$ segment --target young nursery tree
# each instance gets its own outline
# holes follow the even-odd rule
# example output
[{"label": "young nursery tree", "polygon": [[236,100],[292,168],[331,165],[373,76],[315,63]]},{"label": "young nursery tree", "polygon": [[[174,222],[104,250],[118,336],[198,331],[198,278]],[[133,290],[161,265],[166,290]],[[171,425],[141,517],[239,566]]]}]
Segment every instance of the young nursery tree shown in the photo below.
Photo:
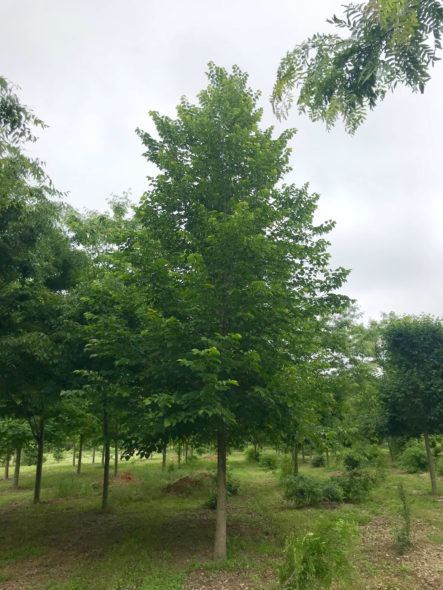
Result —
[{"label": "young nursery tree", "polygon": [[424,436],[433,494],[438,495],[434,464],[429,442],[429,435],[443,433],[443,324],[441,319],[425,316],[407,316],[400,318],[392,318],[383,331],[384,351],[383,369],[384,375],[382,383],[383,389],[383,400],[386,413],[386,426],[389,434],[411,437]]},{"label": "young nursery tree", "polygon": [[[199,94],[199,105],[193,105],[183,98],[177,109],[176,120],[151,112],[159,137],[138,131],[146,148],[146,157],[160,169],[160,174],[151,180],[151,190],[145,194],[136,216],[139,223],[158,244],[163,263],[163,276],[168,277],[177,325],[176,347],[180,361],[180,377],[174,389],[169,389],[163,405],[165,425],[181,430],[184,425],[202,438],[216,441],[218,457],[218,496],[216,518],[215,559],[226,557],[226,459],[228,444],[248,436],[273,420],[278,421],[277,405],[270,383],[285,366],[296,361],[290,345],[297,330],[307,318],[323,312],[340,308],[344,299],[333,293],[345,281],[346,270],[328,270],[327,242],[321,236],[333,228],[333,222],[314,226],[313,217],[318,197],[291,185],[282,185],[281,180],[288,171],[289,150],[287,144],[294,131],[286,131],[276,139],[272,139],[272,129],[259,130],[262,110],[257,108],[258,94],[248,88],[246,75],[234,66],[232,75],[210,63],[208,88]],[[158,301],[158,308],[169,305],[167,315],[171,315],[171,303]],[[139,252],[140,258],[149,256],[149,252]]]}]

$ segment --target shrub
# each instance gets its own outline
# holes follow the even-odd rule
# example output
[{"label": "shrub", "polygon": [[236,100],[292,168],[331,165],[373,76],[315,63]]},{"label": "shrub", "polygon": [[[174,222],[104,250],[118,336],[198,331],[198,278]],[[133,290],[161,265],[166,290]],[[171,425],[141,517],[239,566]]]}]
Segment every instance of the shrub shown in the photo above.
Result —
[{"label": "shrub", "polygon": [[286,454],[281,458],[280,463],[280,478],[281,480],[285,478],[286,476],[290,476],[294,474],[294,468],[291,456]]},{"label": "shrub", "polygon": [[[227,492],[227,501],[233,496],[237,495],[240,486],[240,482],[236,479],[231,477],[229,471],[227,474],[226,490]],[[215,509],[217,505],[217,489],[211,495],[205,505],[209,508]],[[216,485],[216,481],[217,477],[214,474],[213,479],[214,485]]]},{"label": "shrub", "polygon": [[245,450],[246,460],[249,462],[258,462],[260,458],[260,454],[258,450],[252,446],[250,446]]},{"label": "shrub", "polygon": [[426,471],[428,467],[426,452],[423,443],[420,441],[412,441],[403,452],[400,458],[400,466],[409,473],[416,473]]},{"label": "shrub", "polygon": [[260,464],[263,468],[271,470],[275,470],[277,467],[277,456],[274,454],[266,453],[268,454],[262,454],[260,457]]},{"label": "shrub", "polygon": [[368,495],[371,488],[375,482],[375,479],[373,475],[366,471],[362,471],[352,470],[340,476],[331,478],[331,481],[338,485],[343,490],[344,496],[343,498],[345,502],[358,502],[364,500]]},{"label": "shrub", "polygon": [[322,487],[320,482],[316,479],[312,477],[304,475],[300,475],[296,476],[292,475],[288,475],[283,478],[281,482],[284,489],[284,497],[294,503],[297,508],[314,505],[318,503],[322,500]]},{"label": "shrub", "polygon": [[285,555],[285,561],[279,569],[280,588],[287,590],[298,590],[329,589],[335,580],[342,581],[348,577],[352,571],[352,567],[347,559],[347,555],[357,531],[355,524],[341,519],[334,520],[323,517],[317,521],[313,531],[298,537],[291,536],[286,540]]},{"label": "shrub", "polygon": [[53,457],[56,462],[59,462],[63,460],[65,456],[63,449],[59,448],[55,448],[53,451]]},{"label": "shrub", "polygon": [[314,467],[324,467],[325,465],[325,459],[323,455],[316,455],[318,456],[314,456],[311,461],[311,465]]},{"label": "shrub", "polygon": [[329,480],[323,484],[322,489],[322,493],[323,499],[328,501],[335,502],[343,502],[345,495],[343,489],[337,481]]},{"label": "shrub", "polygon": [[368,461],[366,457],[362,453],[352,450],[346,453],[343,460],[344,465],[347,471],[351,471],[359,469],[366,465]]}]

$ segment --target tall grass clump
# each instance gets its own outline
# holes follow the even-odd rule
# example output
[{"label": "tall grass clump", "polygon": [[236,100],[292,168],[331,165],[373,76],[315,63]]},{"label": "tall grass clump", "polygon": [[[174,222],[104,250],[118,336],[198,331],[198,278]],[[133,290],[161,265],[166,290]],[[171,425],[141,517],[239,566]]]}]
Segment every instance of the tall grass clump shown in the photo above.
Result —
[{"label": "tall grass clump", "polygon": [[313,530],[303,535],[296,537],[292,535],[286,541],[284,562],[278,570],[280,586],[281,590],[328,590],[334,581],[339,580],[343,586],[349,580],[353,569],[348,559],[348,554],[357,532],[356,524],[340,518],[336,519],[321,517],[315,524]]}]

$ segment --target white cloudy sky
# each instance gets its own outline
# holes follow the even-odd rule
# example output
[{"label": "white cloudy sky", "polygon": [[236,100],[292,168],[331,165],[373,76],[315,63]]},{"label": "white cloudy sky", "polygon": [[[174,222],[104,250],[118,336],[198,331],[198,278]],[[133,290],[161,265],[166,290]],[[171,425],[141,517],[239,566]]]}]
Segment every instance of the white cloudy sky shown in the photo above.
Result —
[{"label": "white cloudy sky", "polygon": [[[58,188],[69,193],[68,200],[78,208],[104,209],[109,195],[131,189],[135,200],[147,187],[145,176],[153,172],[141,156],[142,149],[134,128],[152,129],[147,112],[152,109],[172,115],[181,95],[185,94],[192,99],[206,85],[205,70],[209,60],[227,68],[235,63],[250,74],[251,87],[263,90],[264,124],[283,128],[276,122],[268,102],[279,61],[286,51],[315,31],[331,29],[324,21],[343,4],[337,1],[260,0],[0,0],[0,73],[21,87],[20,97],[50,125],[34,148]],[[397,91],[373,112],[354,138],[346,135],[340,125],[329,134],[321,124],[315,124],[293,112],[286,124],[299,130],[293,142],[293,181],[299,184],[309,181],[313,191],[321,193],[319,218],[335,219],[338,225],[330,237],[333,264],[353,269],[344,291],[356,299],[365,316],[377,319],[382,312],[442,314],[443,288],[443,152],[442,65],[437,66],[424,95],[414,95],[404,90]]]}]

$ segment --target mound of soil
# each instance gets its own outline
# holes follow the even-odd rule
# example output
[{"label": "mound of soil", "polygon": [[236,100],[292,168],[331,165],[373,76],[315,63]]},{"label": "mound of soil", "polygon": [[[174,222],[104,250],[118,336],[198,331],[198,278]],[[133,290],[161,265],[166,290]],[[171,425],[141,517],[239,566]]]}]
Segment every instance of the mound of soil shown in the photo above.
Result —
[{"label": "mound of soil", "polygon": [[137,483],[141,480],[139,478],[135,476],[129,471],[124,471],[116,477],[115,477],[111,479],[111,483]]},{"label": "mound of soil", "polygon": [[167,485],[164,489],[164,493],[175,494],[184,494],[189,492],[193,489],[197,487],[201,486],[203,479],[208,478],[212,478],[210,474],[204,472],[200,472],[193,476],[189,476],[189,475],[179,479],[172,483]]},{"label": "mound of soil", "polygon": [[[109,481],[110,485],[117,484],[122,484],[137,483],[141,480],[129,471],[124,471],[116,477],[111,477]],[[99,482],[94,482],[92,485],[93,489],[99,489],[103,487],[103,480]]]}]

